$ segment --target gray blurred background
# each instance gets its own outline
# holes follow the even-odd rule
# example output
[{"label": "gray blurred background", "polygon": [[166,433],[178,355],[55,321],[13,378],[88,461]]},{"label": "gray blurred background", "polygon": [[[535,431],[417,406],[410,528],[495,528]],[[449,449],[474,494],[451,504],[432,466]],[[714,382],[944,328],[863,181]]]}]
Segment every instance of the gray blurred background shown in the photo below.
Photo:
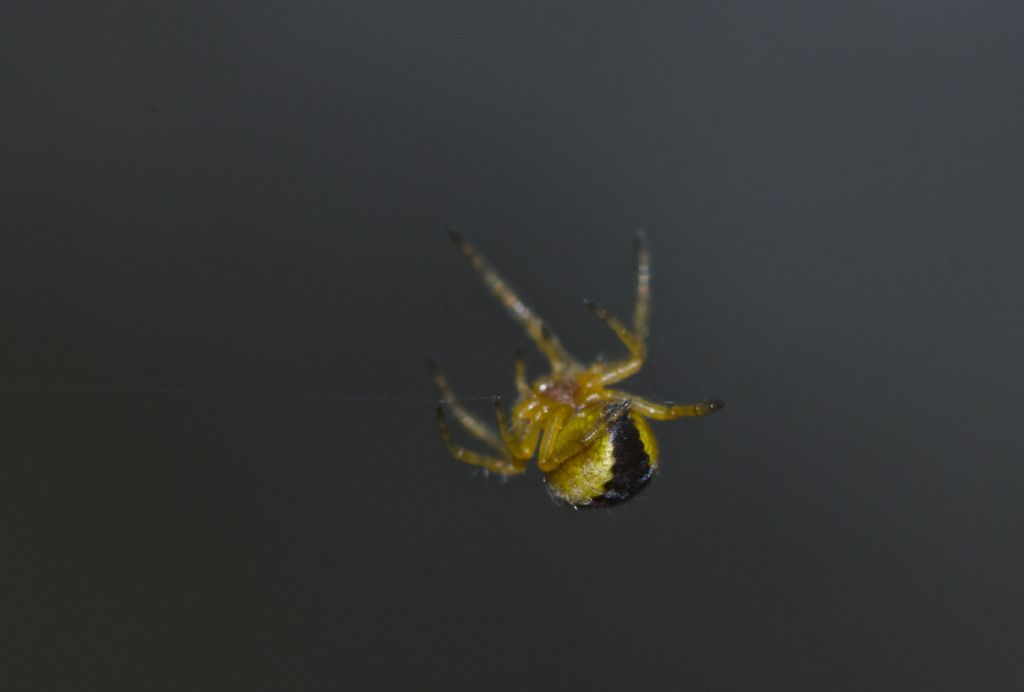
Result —
[{"label": "gray blurred background", "polygon": [[[14,690],[538,690],[1007,690],[1021,687],[1024,453],[1021,430],[1024,178],[1024,10],[1015,2],[717,2],[537,5],[462,3],[48,3],[7,3],[0,11],[0,496],[3,514],[4,688]],[[552,505],[536,469],[507,483],[453,462],[437,438],[426,356],[436,356],[458,391],[487,413],[491,394],[512,395],[511,352],[527,343],[445,237],[449,224],[462,228],[581,357],[616,356],[622,347],[581,305],[587,296],[628,317],[632,295],[632,229],[647,228],[655,260],[650,361],[628,388],[656,400],[726,399],[727,409],[712,418],[657,424],[664,468],[639,498],[611,511],[577,512]]]}]

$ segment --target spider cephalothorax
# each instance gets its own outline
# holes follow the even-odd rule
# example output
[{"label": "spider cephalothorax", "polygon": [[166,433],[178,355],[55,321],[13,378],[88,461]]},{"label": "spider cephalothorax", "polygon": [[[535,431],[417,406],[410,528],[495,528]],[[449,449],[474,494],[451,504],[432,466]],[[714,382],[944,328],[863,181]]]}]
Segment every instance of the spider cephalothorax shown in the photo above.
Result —
[{"label": "spider cephalothorax", "polygon": [[441,436],[454,458],[506,476],[522,473],[536,450],[539,468],[544,472],[552,496],[576,507],[610,506],[627,500],[647,485],[658,467],[658,445],[646,419],[664,420],[703,415],[722,409],[723,401],[708,401],[692,404],[662,405],[607,387],[639,372],[645,358],[650,296],[650,256],[642,234],[637,234],[637,288],[632,331],[594,302],[585,303],[618,337],[630,354],[621,361],[583,365],[570,355],[541,319],[524,303],[475,248],[454,231],[450,235],[485,282],[548,359],[552,372],[528,384],[521,352],[515,357],[515,379],[519,397],[508,416],[499,398],[494,400],[497,431],[460,406],[444,377],[434,368],[435,382],[457,421],[473,436],[494,450],[494,455],[475,452],[454,444],[446,422],[443,405],[438,405],[437,418]]}]

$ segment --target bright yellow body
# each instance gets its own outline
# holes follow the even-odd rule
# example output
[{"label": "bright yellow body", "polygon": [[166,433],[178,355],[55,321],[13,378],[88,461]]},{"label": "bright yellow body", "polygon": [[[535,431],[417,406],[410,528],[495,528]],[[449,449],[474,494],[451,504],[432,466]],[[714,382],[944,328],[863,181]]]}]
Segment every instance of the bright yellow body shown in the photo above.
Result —
[{"label": "bright yellow body", "polygon": [[587,303],[596,316],[612,329],[630,352],[628,359],[585,367],[569,355],[541,319],[531,311],[474,248],[453,232],[454,240],[487,284],[550,361],[551,373],[528,385],[522,355],[516,357],[515,376],[519,399],[508,418],[499,399],[494,399],[497,433],[458,404],[444,377],[435,370],[435,380],[444,399],[466,431],[496,451],[498,456],[478,453],[454,444],[448,429],[442,405],[438,407],[438,424],[442,437],[454,458],[507,476],[522,473],[535,453],[553,496],[576,507],[603,506],[621,503],[646,486],[658,467],[658,446],[646,419],[669,420],[686,416],[699,416],[719,410],[723,404],[719,401],[663,406],[607,387],[638,372],[645,357],[650,291],[650,261],[642,236],[638,236],[638,278],[633,330],[628,329],[598,305]]},{"label": "bright yellow body", "polygon": [[[615,437],[611,428],[605,427],[586,449],[570,457],[553,470],[546,473],[546,480],[553,495],[574,506],[585,506],[604,496],[609,478],[613,476],[613,469],[617,461],[615,454]],[[590,407],[576,413],[560,434],[556,449],[576,444],[579,438],[595,425],[599,425],[604,417],[603,408]],[[637,429],[645,452],[649,457],[651,475],[656,471],[658,462],[658,447],[650,427],[644,418],[635,413],[629,413],[630,420]]]}]

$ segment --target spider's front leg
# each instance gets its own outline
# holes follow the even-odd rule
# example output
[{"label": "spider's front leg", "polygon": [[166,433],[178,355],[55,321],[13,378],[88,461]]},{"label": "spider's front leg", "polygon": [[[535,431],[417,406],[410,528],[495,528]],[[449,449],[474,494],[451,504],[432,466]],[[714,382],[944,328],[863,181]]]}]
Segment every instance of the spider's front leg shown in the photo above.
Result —
[{"label": "spider's front leg", "polygon": [[615,363],[601,365],[594,368],[602,384],[611,384],[625,379],[637,373],[642,367],[646,354],[646,347],[644,342],[635,335],[605,309],[592,301],[588,300],[584,303],[592,312],[614,332],[626,347],[630,354],[629,358]]},{"label": "spider's front leg", "polygon": [[515,462],[508,459],[504,459],[475,452],[454,443],[444,415],[443,405],[439,404],[437,408],[437,424],[443,441],[455,460],[482,467],[488,470],[505,476],[522,474],[525,469],[525,464]]},{"label": "spider's front leg", "polygon": [[637,280],[634,310],[634,322],[633,333],[636,339],[642,344],[646,344],[649,328],[650,304],[651,290],[650,292],[651,270],[650,252],[647,245],[645,232],[637,229],[635,237],[636,258],[637,266]]},{"label": "spider's front leg", "polygon": [[449,405],[455,418],[467,432],[493,449],[499,452],[503,452],[503,446],[491,427],[464,408],[458,401],[447,380],[433,361],[428,361],[428,367],[443,401]]},{"label": "spider's front leg", "polygon": [[591,301],[585,301],[586,306],[615,333],[631,354],[627,359],[593,368],[602,383],[606,385],[621,381],[637,373],[643,365],[646,355],[646,343],[649,327],[651,289],[650,291],[651,271],[650,255],[646,242],[646,234],[639,229],[636,234],[636,290],[633,317],[633,327],[632,332],[605,309]]},{"label": "spider's front leg", "polygon": [[448,233],[474,269],[480,274],[485,284],[504,306],[515,321],[520,324],[537,347],[548,358],[553,372],[559,373],[578,365],[576,361],[567,351],[545,323],[517,294],[487,261],[477,249],[464,239],[461,233],[453,229]]}]

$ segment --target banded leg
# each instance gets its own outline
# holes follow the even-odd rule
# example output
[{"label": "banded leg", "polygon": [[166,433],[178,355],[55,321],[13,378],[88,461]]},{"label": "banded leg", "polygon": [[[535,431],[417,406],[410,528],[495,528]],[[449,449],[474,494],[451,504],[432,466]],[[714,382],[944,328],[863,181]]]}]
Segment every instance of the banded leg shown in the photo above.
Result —
[{"label": "banded leg", "polygon": [[505,476],[521,474],[525,469],[525,464],[518,464],[508,459],[494,457],[476,452],[457,445],[453,442],[444,414],[443,405],[439,404],[436,408],[438,428],[443,441],[455,460],[482,467],[488,470]]},{"label": "banded leg", "polygon": [[446,379],[433,361],[429,361],[428,366],[441,396],[442,400],[450,406],[454,417],[471,435],[499,452],[503,452],[503,446],[492,428],[467,410],[458,402]]},{"label": "banded leg", "polygon": [[631,398],[631,406],[643,416],[656,420],[663,421],[672,420],[685,417],[702,416],[721,410],[725,405],[723,401],[717,400],[712,400],[698,403],[667,405],[656,404],[640,398]]},{"label": "banded leg", "polygon": [[641,369],[646,353],[645,344],[626,328],[620,321],[610,314],[602,307],[589,300],[584,304],[614,332],[630,352],[630,357],[622,361],[600,365],[595,368],[603,384],[609,384],[623,380],[633,375]]},{"label": "banded leg", "polygon": [[466,241],[458,231],[450,230],[450,236],[471,264],[481,275],[486,285],[506,308],[514,320],[522,326],[532,340],[548,359],[554,372],[558,373],[577,364],[575,360],[564,348],[557,337],[553,334],[540,317],[533,312],[475,248]]},{"label": "banded leg", "polygon": [[635,246],[637,262],[637,282],[633,321],[633,332],[637,340],[645,345],[649,330],[651,265],[649,249],[647,245],[645,231],[637,229],[635,237]]}]

